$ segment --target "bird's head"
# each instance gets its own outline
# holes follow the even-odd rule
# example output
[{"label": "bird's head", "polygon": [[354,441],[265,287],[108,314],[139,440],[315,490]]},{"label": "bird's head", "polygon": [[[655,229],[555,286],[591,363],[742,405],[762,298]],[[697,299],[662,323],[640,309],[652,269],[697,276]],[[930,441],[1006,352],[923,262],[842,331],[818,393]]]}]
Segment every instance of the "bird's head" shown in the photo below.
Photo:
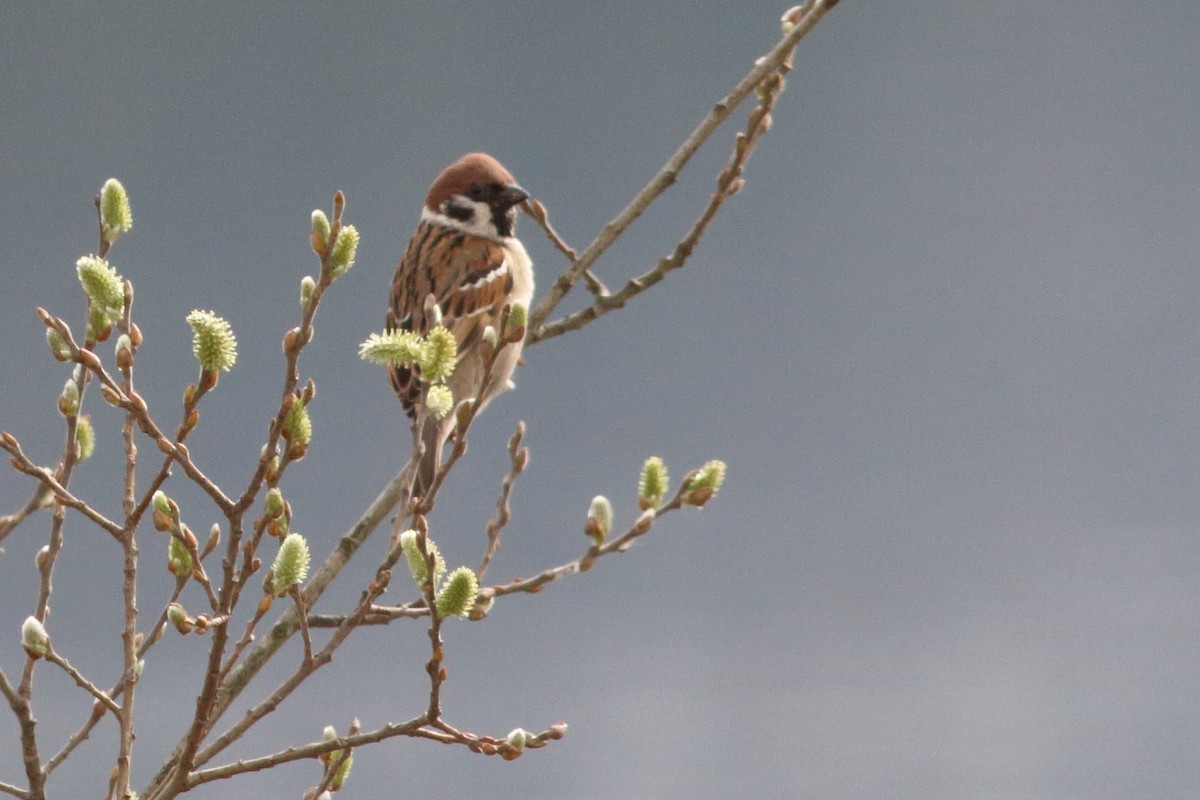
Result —
[{"label": "bird's head", "polygon": [[425,202],[425,208],[430,214],[440,215],[453,221],[457,227],[468,232],[492,238],[513,236],[518,205],[530,196],[515,182],[512,175],[494,158],[484,153],[472,153],[464,156],[445,169],[432,184]]}]

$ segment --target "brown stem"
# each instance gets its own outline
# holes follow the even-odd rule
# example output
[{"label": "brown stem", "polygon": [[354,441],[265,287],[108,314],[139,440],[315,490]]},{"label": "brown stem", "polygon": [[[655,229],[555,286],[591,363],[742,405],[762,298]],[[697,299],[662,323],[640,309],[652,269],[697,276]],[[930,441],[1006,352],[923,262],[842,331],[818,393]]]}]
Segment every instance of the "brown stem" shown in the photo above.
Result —
[{"label": "brown stem", "polygon": [[645,187],[607,224],[564,273],[556,281],[529,316],[529,331],[536,333],[583,274],[665,190],[675,183],[678,174],[700,147],[729,115],[762,81],[769,74],[775,71],[787,60],[798,43],[835,4],[837,0],[811,0],[795,17],[795,27],[767,54],[758,60],[756,64],[725,98],[718,102]]}]

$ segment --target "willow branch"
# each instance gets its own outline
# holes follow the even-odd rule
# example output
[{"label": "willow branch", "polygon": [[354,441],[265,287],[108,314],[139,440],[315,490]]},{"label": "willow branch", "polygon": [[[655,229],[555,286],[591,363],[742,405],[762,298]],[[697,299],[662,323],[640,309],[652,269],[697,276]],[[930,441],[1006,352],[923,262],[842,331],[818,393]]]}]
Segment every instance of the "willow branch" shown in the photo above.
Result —
[{"label": "willow branch", "polygon": [[0,542],[27,518],[32,514],[46,506],[51,493],[46,486],[37,486],[28,502],[17,512],[0,517]]},{"label": "willow branch", "polygon": [[496,505],[496,516],[487,523],[487,545],[476,574],[481,581],[500,546],[500,534],[511,518],[510,496],[517,477],[524,469],[528,460],[528,449],[521,446],[526,427],[523,421],[518,423],[516,430],[508,442],[508,451],[510,458],[510,468],[502,483],[501,492]]},{"label": "willow branch", "polygon": [[695,153],[730,114],[769,74],[778,70],[801,40],[837,2],[837,0],[812,0],[789,14],[794,27],[770,52],[758,60],[756,64],[725,98],[718,102],[648,184],[605,226],[568,269],[556,281],[529,316],[529,329],[536,334],[581,276],[665,190],[675,183],[678,174]]},{"label": "willow branch", "polygon": [[45,657],[48,662],[60,667],[73,679],[76,684],[87,691],[110,711],[119,716],[121,712],[121,708],[112,699],[109,695],[102,691],[86,678],[63,657],[51,648],[47,648]]},{"label": "willow branch", "polygon": [[12,457],[12,466],[19,471],[36,479],[47,489],[54,494],[60,504],[75,510],[93,522],[114,537],[119,539],[122,533],[122,527],[98,512],[89,505],[72,494],[59,478],[63,473],[61,468],[57,473],[35,464],[28,459],[16,439],[5,433],[0,439],[0,448],[8,452]]},{"label": "willow branch", "polygon": [[222,766],[194,772],[188,776],[187,785],[189,789],[202,784],[243,774],[267,769],[297,760],[308,759],[336,750],[374,743],[398,736],[411,735],[428,722],[421,716],[403,723],[390,724],[373,731],[331,740],[324,740],[297,747],[290,747],[282,751],[261,757],[243,760]]},{"label": "willow branch", "polygon": [[761,136],[769,129],[771,122],[770,112],[784,87],[783,75],[790,69],[790,64],[786,59],[781,65],[778,72],[768,75],[758,87],[760,101],[750,113],[746,130],[737,135],[733,152],[726,167],[719,173],[716,189],[701,214],[670,255],[660,260],[657,266],[640,276],[631,280],[617,293],[600,296],[588,307],[542,326],[531,333],[529,340],[531,344],[578,329],[613,310],[623,308],[629,300],[663,280],[668,273],[683,266],[721,207],[724,201],[739,192],[744,182],[742,177],[745,166]]},{"label": "willow branch", "polygon": [[2,781],[0,781],[0,792],[6,793],[25,800],[30,797],[29,792],[20,788]]}]

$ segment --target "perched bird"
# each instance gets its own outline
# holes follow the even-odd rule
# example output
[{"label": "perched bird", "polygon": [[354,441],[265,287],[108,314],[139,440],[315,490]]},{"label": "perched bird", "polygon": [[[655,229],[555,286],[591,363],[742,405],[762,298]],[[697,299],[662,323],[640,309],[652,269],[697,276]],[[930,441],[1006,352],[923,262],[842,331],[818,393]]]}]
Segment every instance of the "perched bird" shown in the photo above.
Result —
[{"label": "perched bird", "polygon": [[[426,197],[419,223],[394,274],[386,323],[387,331],[401,329],[424,335],[440,323],[453,334],[458,344],[457,366],[447,382],[456,403],[479,395],[485,375],[483,333],[488,325],[500,332],[506,308],[517,302],[528,308],[534,289],[532,263],[523,245],[514,235],[518,206],[529,196],[497,160],[483,153],[469,153],[450,165],[434,181]],[[414,420],[414,433],[426,447],[414,479],[413,495],[425,496],[440,464],[442,447],[456,424],[453,412],[437,421],[425,406],[426,385],[416,364],[410,368],[395,366],[390,369],[390,380],[407,414]],[[511,376],[519,360],[523,341],[505,346],[497,357],[486,392],[488,400],[511,386]]]}]

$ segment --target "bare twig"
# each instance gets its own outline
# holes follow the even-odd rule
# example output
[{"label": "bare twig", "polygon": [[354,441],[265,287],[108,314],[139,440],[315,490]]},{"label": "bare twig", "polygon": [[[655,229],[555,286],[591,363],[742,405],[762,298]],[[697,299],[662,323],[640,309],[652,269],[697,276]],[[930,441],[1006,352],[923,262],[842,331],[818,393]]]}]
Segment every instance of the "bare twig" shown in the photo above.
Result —
[{"label": "bare twig", "polygon": [[[312,795],[317,798],[328,789],[337,774],[352,756],[352,748],[345,748],[333,759],[326,763],[324,773],[317,786],[313,788]],[[346,736],[351,737],[361,732],[360,721],[356,718],[352,722]]]},{"label": "bare twig", "polygon": [[563,274],[556,281],[529,316],[529,329],[535,341],[539,330],[578,280],[647,208],[660,195],[675,182],[678,174],[700,147],[740,103],[770,74],[774,72],[788,59],[799,42],[835,4],[837,0],[811,0],[793,16],[794,28],[769,53],[758,60],[755,66],[723,100],[719,101],[649,183],[609,222]]},{"label": "bare twig", "polygon": [[679,509],[683,504],[682,500],[689,479],[685,479],[674,497],[654,511],[643,513],[638,519],[624,534],[599,546],[594,545],[582,556],[571,562],[545,570],[529,578],[516,580],[480,589],[481,597],[497,597],[518,592],[537,593],[547,584],[567,576],[588,571],[600,557],[626,551],[636,539],[650,532],[654,522],[666,513]]},{"label": "bare twig", "polygon": [[[138,551],[135,538],[136,522],[131,519],[136,506],[136,471],[137,449],[135,438],[136,421],[133,412],[126,412],[123,428],[123,437],[125,457],[123,509],[126,517],[124,530],[120,538],[123,552],[123,597],[124,623],[122,633],[123,666],[122,677],[118,685],[125,697],[117,716],[119,727],[119,745],[116,769],[111,794],[117,800],[123,800],[129,792],[134,738],[134,720],[136,685],[138,678],[138,634],[137,581]],[[126,356],[121,347],[117,360],[122,377],[122,389],[127,395],[134,396],[133,371],[134,356],[142,335],[132,323],[133,284],[127,280],[124,285],[124,313],[120,324],[125,336],[129,336],[129,349]]]},{"label": "bare twig", "polygon": [[12,466],[19,471],[36,479],[54,495],[60,504],[77,511],[116,538],[121,537],[122,527],[98,512],[89,505],[74,496],[60,479],[63,474],[61,467],[57,473],[33,463],[27,458],[16,439],[9,435],[5,435],[0,438],[0,448],[10,453]]},{"label": "bare twig", "polygon": [[432,550],[427,547],[426,528],[423,517],[416,520],[418,534],[416,540],[417,548],[426,564],[425,575],[421,588],[427,607],[432,611],[429,615],[430,624],[427,631],[430,642],[431,654],[425,667],[430,679],[430,690],[426,717],[432,724],[441,718],[440,689],[448,674],[443,664],[444,652],[440,635],[442,619],[436,608],[434,583],[436,572],[436,559]]},{"label": "bare twig", "polygon": [[21,509],[14,513],[0,517],[0,542],[30,515],[43,508],[47,507],[51,492],[47,487],[39,485],[34,491],[30,499]]},{"label": "bare twig", "polygon": [[487,545],[476,574],[481,581],[500,545],[500,534],[511,518],[511,510],[509,501],[512,489],[517,477],[524,469],[528,460],[528,449],[521,446],[526,426],[523,421],[518,423],[516,430],[509,440],[508,447],[510,458],[510,470],[502,482],[501,492],[497,502],[497,515],[487,523]]},{"label": "bare twig", "polygon": [[120,714],[121,708],[105,693],[88,680],[62,656],[48,646],[45,658],[48,662],[60,667],[74,680],[76,684],[90,693],[97,700],[116,715]]},{"label": "bare twig", "polygon": [[332,660],[332,655],[356,627],[359,619],[367,613],[374,601],[386,588],[389,574],[378,574],[369,591],[365,593],[354,613],[348,616],[344,623],[336,629],[326,645],[318,652],[305,659],[299,668],[273,692],[256,706],[247,711],[241,720],[232,726],[209,745],[197,753],[194,762],[196,766],[201,766],[242,736],[245,732],[262,718],[276,709],[307,677]]},{"label": "bare twig", "polygon": [[[570,264],[574,264],[578,257],[577,252],[565,242],[549,222],[548,213],[543,204],[534,197],[521,204],[522,210],[536,222],[556,249],[565,256]],[[583,278],[588,289],[594,296],[599,297],[608,295],[609,291],[602,281],[589,269],[584,269]]]},{"label": "bare twig", "polygon": [[303,646],[303,664],[311,667],[313,660],[313,650],[307,617],[307,611],[301,591],[296,585],[291,585],[288,592],[293,601],[299,620]]},{"label": "bare twig", "polygon": [[[46,764],[44,770],[47,777],[84,741],[89,737],[91,731],[104,715],[105,711],[103,706],[96,705],[89,719],[73,734],[59,751]],[[159,639],[158,633],[167,619],[167,610],[171,604],[178,600],[186,583],[186,576],[179,576],[176,580],[176,585],[172,594],[165,604],[156,621],[150,629],[151,633],[144,638],[137,651],[137,658],[143,658],[147,652]],[[114,700],[119,699],[125,689],[125,673],[108,693]],[[127,701],[122,707],[129,706]]]},{"label": "bare twig", "polygon": [[369,732],[327,741],[323,740],[298,747],[290,747],[282,751],[253,759],[247,759],[218,767],[197,771],[188,776],[187,787],[191,788],[211,781],[225,779],[241,774],[263,770],[294,761],[311,758],[339,749],[356,747],[381,741],[399,736],[412,735],[427,723],[423,715],[407,722],[390,724]]},{"label": "bare twig", "polygon": [[0,792],[6,793],[25,800],[30,796],[28,791],[7,783],[0,781]]},{"label": "bare twig", "polygon": [[727,166],[718,176],[717,187],[701,214],[670,255],[660,260],[657,266],[640,276],[631,280],[617,293],[600,296],[588,307],[552,322],[546,323],[531,333],[529,340],[531,344],[578,329],[611,311],[622,308],[631,299],[662,280],[670,272],[683,266],[725,200],[737,193],[743,185],[742,173],[758,139],[769,129],[771,120],[770,112],[784,87],[783,76],[791,67],[785,59],[777,72],[768,75],[759,86],[760,103],[751,111],[745,132],[737,134],[734,149]]},{"label": "bare twig", "polygon": [[[397,619],[415,619],[424,617],[429,614],[429,610],[421,600],[415,603],[398,606],[373,606],[359,623],[360,626],[367,625],[383,625]],[[341,626],[346,618],[346,615],[309,615],[309,624],[311,628],[329,628]]]}]

